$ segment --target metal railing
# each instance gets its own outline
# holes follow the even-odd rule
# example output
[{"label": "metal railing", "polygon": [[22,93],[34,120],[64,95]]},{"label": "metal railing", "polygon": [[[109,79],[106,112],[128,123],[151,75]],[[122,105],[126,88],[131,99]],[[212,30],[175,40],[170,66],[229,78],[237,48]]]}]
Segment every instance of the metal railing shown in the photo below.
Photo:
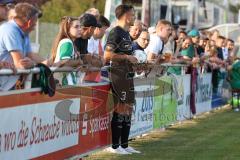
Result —
[{"label": "metal railing", "polygon": [[[30,89],[31,87],[31,85],[33,74],[36,74],[40,72],[40,69],[37,67],[29,69],[18,69],[15,71],[14,71],[10,69],[0,69],[0,76],[11,76],[17,75],[26,74],[27,76],[24,83],[24,89]],[[75,72],[82,71],[80,72],[95,71],[100,71],[101,69],[102,68],[93,67],[89,67],[85,65],[83,66],[78,67],[80,68],[64,67],[60,67],[62,68],[56,67],[50,67],[50,69],[53,73],[60,72]]]},{"label": "metal railing", "polygon": [[[10,76],[26,74],[27,76],[24,83],[24,89],[30,89],[31,87],[33,74],[36,74],[40,72],[40,69],[37,67],[29,69],[18,69],[15,71],[14,71],[10,69],[0,69],[0,76]],[[105,66],[101,68],[93,67],[91,67],[84,65],[81,66],[77,68],[67,67],[50,67],[50,69],[53,73],[62,72],[60,73],[69,72],[79,72],[96,71],[107,70],[111,67],[109,66]],[[181,67],[181,74],[184,75],[185,73],[186,67],[188,67],[188,65],[184,64],[178,64],[164,63],[162,64],[157,65],[153,64],[144,64],[149,66],[147,67],[158,69],[158,67],[162,67],[166,68],[171,67]],[[141,64],[136,64],[139,65],[143,65]]]}]

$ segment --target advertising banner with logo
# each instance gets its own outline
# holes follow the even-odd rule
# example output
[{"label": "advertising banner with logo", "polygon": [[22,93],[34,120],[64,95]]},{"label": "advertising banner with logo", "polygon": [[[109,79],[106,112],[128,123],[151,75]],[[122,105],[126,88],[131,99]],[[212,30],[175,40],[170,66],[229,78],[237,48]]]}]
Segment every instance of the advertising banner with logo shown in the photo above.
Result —
[{"label": "advertising banner with logo", "polygon": [[163,77],[157,78],[155,81],[155,85],[159,87],[155,90],[154,97],[154,103],[153,114],[154,112],[153,119],[154,119],[153,122],[154,129],[161,128],[171,124],[175,122],[176,121],[177,111],[177,103],[176,96],[173,89],[173,81],[174,81],[172,77],[164,76]]},{"label": "advertising banner with logo", "polygon": [[154,96],[154,90],[156,89],[155,82],[155,78],[136,78],[138,79],[134,79],[135,90],[136,102],[132,116],[132,123],[130,133],[130,137],[132,137],[140,135],[152,130],[153,128],[153,116]]},{"label": "advertising banner with logo", "polygon": [[198,76],[196,90],[196,109],[196,114],[200,114],[201,113],[210,111],[212,109],[211,105],[212,95],[212,75],[211,73],[208,73],[204,74],[199,74]]},{"label": "advertising banner with logo", "polygon": [[2,95],[0,97],[1,104],[0,105],[1,126],[0,131],[0,159],[9,159],[13,160],[26,159],[64,159],[83,154],[105,146],[111,144],[110,119],[108,103],[109,85],[103,85],[105,86],[93,87],[76,87],[57,90],[55,96],[51,97],[42,94],[38,91],[22,92],[14,94]]}]

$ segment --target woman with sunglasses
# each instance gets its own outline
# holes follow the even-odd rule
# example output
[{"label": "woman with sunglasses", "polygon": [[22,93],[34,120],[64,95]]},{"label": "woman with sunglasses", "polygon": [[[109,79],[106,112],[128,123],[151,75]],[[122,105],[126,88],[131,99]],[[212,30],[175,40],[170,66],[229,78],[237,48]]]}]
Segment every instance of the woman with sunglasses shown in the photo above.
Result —
[{"label": "woman with sunglasses", "polygon": [[[81,28],[80,26],[80,22],[78,18],[70,17],[63,17],[60,23],[60,27],[58,35],[57,35],[53,46],[52,49],[51,61],[57,65],[55,66],[62,66],[77,67],[82,64],[82,60],[80,58],[79,52],[76,51],[75,46],[73,42],[78,38],[80,37]],[[77,78],[76,73],[72,72],[70,73],[63,73],[62,81],[62,85],[76,85],[77,83]]]}]

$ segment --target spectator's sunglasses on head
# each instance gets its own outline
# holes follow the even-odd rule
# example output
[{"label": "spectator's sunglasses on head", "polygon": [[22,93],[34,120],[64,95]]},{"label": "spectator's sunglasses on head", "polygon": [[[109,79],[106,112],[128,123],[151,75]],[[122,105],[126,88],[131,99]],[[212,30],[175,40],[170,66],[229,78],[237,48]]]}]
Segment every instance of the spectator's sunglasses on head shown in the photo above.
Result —
[{"label": "spectator's sunglasses on head", "polygon": [[15,5],[14,3],[8,3],[6,4],[0,4],[0,6],[6,7],[8,9],[12,9],[16,6]]}]

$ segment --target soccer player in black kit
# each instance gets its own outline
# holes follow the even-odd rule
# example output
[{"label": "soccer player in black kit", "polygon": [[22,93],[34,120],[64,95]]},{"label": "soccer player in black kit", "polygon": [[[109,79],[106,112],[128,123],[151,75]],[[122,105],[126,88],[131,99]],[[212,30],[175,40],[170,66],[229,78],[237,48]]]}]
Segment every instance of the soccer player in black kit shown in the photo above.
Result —
[{"label": "soccer player in black kit", "polygon": [[116,8],[115,13],[117,20],[117,25],[111,30],[107,39],[106,48],[106,52],[110,53],[110,58],[111,62],[110,73],[111,86],[114,97],[114,110],[112,119],[111,123],[112,135],[112,148],[109,150],[113,153],[122,154],[141,153],[128,145],[128,139],[130,131],[131,123],[131,116],[133,108],[135,101],[134,89],[133,80],[134,73],[133,68],[133,64],[137,63],[137,59],[133,56],[132,43],[129,33],[129,29],[133,24],[135,19],[134,10],[133,6],[125,5],[120,5]]}]

